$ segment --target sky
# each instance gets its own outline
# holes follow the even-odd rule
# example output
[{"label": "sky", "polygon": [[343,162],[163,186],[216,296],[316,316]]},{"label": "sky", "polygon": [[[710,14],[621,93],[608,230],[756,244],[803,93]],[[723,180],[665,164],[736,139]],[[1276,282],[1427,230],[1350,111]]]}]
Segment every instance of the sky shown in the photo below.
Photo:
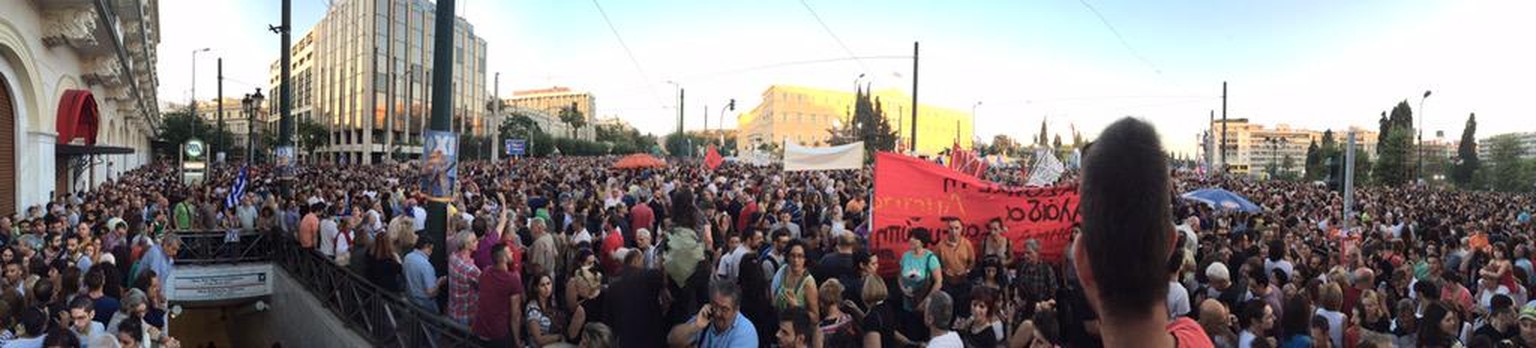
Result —
[{"label": "sky", "polygon": [[[1156,124],[1168,151],[1193,154],[1209,116],[1222,117],[1222,82],[1228,83],[1226,115],[1268,125],[1280,123],[1311,129],[1375,128],[1378,116],[1406,100],[1424,122],[1426,140],[1438,130],[1457,140],[1469,113],[1478,113],[1478,136],[1536,129],[1518,121],[1536,116],[1525,103],[1536,91],[1536,42],[1529,35],[1536,32],[1536,2],[1513,0],[1473,1],[1130,1],[1081,0],[1015,1],[824,0],[724,1],[652,1],[458,0],[456,9],[488,43],[488,82],[500,71],[500,93],[560,85],[595,94],[599,117],[620,117],[645,132],[665,134],[676,126],[677,88],[684,88],[686,128],[719,128],[724,104],[735,98],[737,109],[722,118],[727,129],[735,126],[735,113],[750,110],[770,84],[790,84],[851,91],[857,82],[912,93],[912,42],[921,42],[917,74],[919,103],[976,112],[976,134],[988,142],[997,133],[1028,140],[1047,122],[1050,132],[1068,139],[1074,127],[1090,138],[1114,120],[1131,115]],[[205,46],[213,50],[197,55],[197,97],[214,96],[214,57],[225,57],[226,95],[236,96],[266,85],[269,64],[278,58],[279,40],[265,28],[281,21],[275,0],[161,0],[160,100],[184,103],[191,95],[191,51]],[[293,0],[295,40],[320,20],[331,0]]]}]

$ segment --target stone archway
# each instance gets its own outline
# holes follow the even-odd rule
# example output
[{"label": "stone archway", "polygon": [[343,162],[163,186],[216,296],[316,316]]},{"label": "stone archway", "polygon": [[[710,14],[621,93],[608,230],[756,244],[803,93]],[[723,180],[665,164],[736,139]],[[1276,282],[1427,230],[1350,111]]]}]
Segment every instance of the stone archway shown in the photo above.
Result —
[{"label": "stone archway", "polygon": [[17,112],[12,94],[12,90],[6,81],[5,76],[0,75],[0,215],[9,215],[17,211],[16,204],[17,193],[16,188],[17,171],[15,146],[16,126],[16,116]]}]

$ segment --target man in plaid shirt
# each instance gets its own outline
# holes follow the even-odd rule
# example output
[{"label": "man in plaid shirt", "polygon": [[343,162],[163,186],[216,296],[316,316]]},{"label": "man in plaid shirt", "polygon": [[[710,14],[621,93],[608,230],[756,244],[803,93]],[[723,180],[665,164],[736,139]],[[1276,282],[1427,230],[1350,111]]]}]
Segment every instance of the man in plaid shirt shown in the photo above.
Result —
[{"label": "man in plaid shirt", "polygon": [[1018,268],[1016,283],[1021,291],[1020,296],[1030,303],[1037,303],[1054,298],[1059,286],[1058,280],[1054,270],[1051,266],[1040,259],[1039,250],[1040,246],[1038,240],[1030,239],[1025,242],[1026,247],[1024,257]]},{"label": "man in plaid shirt", "polygon": [[475,264],[471,254],[478,248],[478,239],[472,231],[462,231],[456,235],[455,239],[458,243],[457,248],[450,258],[450,268],[449,287],[450,293],[448,314],[451,319],[462,324],[469,325],[475,312],[475,307],[478,303],[478,294],[476,284],[482,272]]}]

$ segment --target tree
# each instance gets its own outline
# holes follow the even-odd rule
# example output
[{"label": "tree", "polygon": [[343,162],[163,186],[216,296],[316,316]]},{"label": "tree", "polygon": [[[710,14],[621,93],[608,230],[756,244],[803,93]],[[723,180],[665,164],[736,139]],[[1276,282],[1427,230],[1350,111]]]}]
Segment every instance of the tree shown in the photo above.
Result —
[{"label": "tree", "polygon": [[1017,141],[1004,134],[995,135],[991,143],[992,152],[997,153],[1002,153],[1006,155],[1013,153],[1015,148],[1019,145]]},{"label": "tree", "polygon": [[858,89],[852,114],[847,124],[829,130],[830,136],[829,142],[834,145],[841,145],[863,140],[866,153],[872,155],[866,158],[872,159],[875,152],[882,151],[893,151],[899,138],[883,112],[880,100],[877,96],[871,102],[871,97],[867,90]]},{"label": "tree", "polygon": [[1062,139],[1060,135],[1055,135],[1052,144],[1054,149],[1061,149],[1062,147]]},{"label": "tree", "polygon": [[1489,146],[1490,163],[1489,178],[1490,188],[1497,191],[1512,192],[1521,192],[1530,189],[1531,182],[1527,180],[1529,169],[1526,162],[1521,159],[1521,144],[1517,137],[1510,135],[1499,135],[1490,139]]},{"label": "tree", "polygon": [[1373,178],[1380,184],[1390,186],[1397,186],[1405,184],[1411,181],[1412,177],[1407,165],[1411,159],[1408,155],[1412,145],[1411,128],[1397,127],[1391,127],[1385,141],[1378,145],[1379,158],[1375,163]]},{"label": "tree", "polygon": [[533,134],[542,132],[538,124],[528,115],[518,112],[514,112],[504,119],[498,127],[498,131],[503,139],[508,139],[530,138]]},{"label": "tree", "polygon": [[[1371,162],[1371,156],[1369,152],[1363,151],[1358,144],[1355,152],[1354,171],[1354,182],[1355,186],[1362,186],[1367,183],[1372,173]],[[1344,158],[1344,153],[1340,152],[1339,158]],[[1340,172],[1342,175],[1343,169],[1341,166]]]},{"label": "tree", "polygon": [[[221,132],[216,132],[216,127],[212,126],[208,121],[194,116],[184,111],[165,113],[162,118],[159,135],[157,141],[163,144],[157,151],[175,156],[178,152],[182,144],[194,138],[199,139],[212,149],[225,153],[229,156],[244,155],[244,146],[235,146],[232,133],[226,128]],[[215,158],[216,153],[210,153],[206,156],[211,159]]]},{"label": "tree", "polygon": [[1280,165],[1280,170],[1275,177],[1284,180],[1294,180],[1297,176],[1295,172],[1291,170],[1295,164],[1295,160],[1293,156],[1289,154],[1285,154],[1282,158]]},{"label": "tree", "polygon": [[312,156],[317,149],[328,144],[330,135],[328,129],[324,126],[312,120],[298,120],[297,127],[296,137],[299,141],[300,148],[308,154]]},{"label": "tree", "polygon": [[1304,174],[1303,178],[1308,181],[1312,181],[1319,180],[1324,174],[1326,170],[1324,166],[1323,156],[1316,140],[1309,142],[1304,161]]},{"label": "tree", "polygon": [[559,119],[571,127],[570,138],[576,138],[578,130],[586,125],[586,120],[584,116],[578,108],[576,103],[572,102],[568,107],[562,107],[559,112]]},{"label": "tree", "polygon": [[1475,113],[1469,115],[1465,125],[1458,149],[1458,162],[1455,166],[1451,175],[1452,181],[1461,186],[1465,187],[1472,183],[1474,173],[1476,173],[1481,164],[1480,163],[1476,149],[1477,145],[1475,135],[1477,124],[1475,118]]},{"label": "tree", "polygon": [[1035,144],[1039,146],[1043,147],[1049,144],[1048,140],[1049,138],[1047,130],[1047,121],[1044,119],[1042,119],[1039,135]]}]

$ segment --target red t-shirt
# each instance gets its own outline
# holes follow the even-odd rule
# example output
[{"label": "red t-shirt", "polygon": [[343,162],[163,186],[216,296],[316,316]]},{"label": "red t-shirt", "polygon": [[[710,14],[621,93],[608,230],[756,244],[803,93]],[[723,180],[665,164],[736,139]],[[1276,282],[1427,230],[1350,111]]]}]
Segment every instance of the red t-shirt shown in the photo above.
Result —
[{"label": "red t-shirt", "polygon": [[496,339],[507,338],[510,334],[511,316],[513,308],[512,296],[523,294],[523,284],[519,274],[495,267],[486,269],[481,275],[479,289],[479,303],[471,327],[473,333],[488,339]]},{"label": "red t-shirt", "polygon": [[644,202],[635,204],[633,208],[630,211],[630,229],[639,229],[643,228],[649,230],[653,230],[655,219],[654,211],[646,204]]},{"label": "red t-shirt", "polygon": [[1214,345],[1210,338],[1203,330],[1196,321],[1185,317],[1180,317],[1169,324],[1166,328],[1167,332],[1176,338],[1176,346],[1184,348],[1214,348]]},{"label": "red t-shirt", "polygon": [[600,263],[604,268],[608,274],[617,274],[623,264],[613,258],[613,253],[624,245],[624,239],[617,229],[609,232],[603,239],[598,257]]}]

